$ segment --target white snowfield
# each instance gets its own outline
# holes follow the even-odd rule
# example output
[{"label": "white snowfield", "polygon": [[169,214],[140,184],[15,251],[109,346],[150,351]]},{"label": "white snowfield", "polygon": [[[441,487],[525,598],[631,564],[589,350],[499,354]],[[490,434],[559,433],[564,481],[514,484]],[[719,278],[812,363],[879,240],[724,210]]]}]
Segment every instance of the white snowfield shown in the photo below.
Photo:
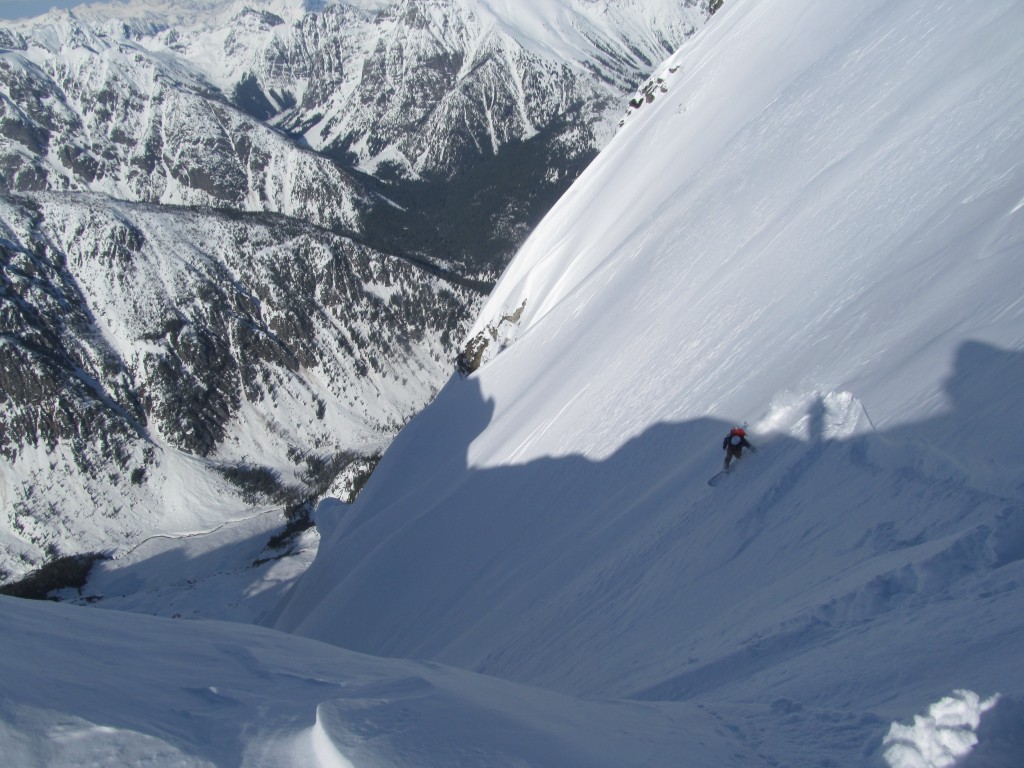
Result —
[{"label": "white snowfield", "polygon": [[[1020,767],[1024,762],[1024,316],[1024,6],[1016,0],[728,0],[703,31],[663,66],[652,101],[631,112],[617,137],[535,232],[498,285],[475,330],[483,330],[527,302],[517,329],[491,345],[485,365],[465,380],[456,379],[399,435],[353,509],[322,505],[318,557],[268,620],[269,629],[0,600],[5,652],[0,655],[0,751],[17,765],[122,764],[269,766],[867,766],[871,768]],[[757,453],[746,453],[723,483],[711,489],[729,427],[745,421]]]}]

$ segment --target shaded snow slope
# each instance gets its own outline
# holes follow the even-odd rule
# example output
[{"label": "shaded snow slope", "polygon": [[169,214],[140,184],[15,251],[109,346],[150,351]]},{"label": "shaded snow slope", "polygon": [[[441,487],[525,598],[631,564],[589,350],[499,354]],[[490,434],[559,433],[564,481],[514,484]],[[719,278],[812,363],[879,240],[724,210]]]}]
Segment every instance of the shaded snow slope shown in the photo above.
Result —
[{"label": "shaded snow slope", "polygon": [[702,735],[716,730],[715,718],[694,706],[582,701],[432,664],[374,659],[320,643],[246,625],[203,621],[180,621],[0,598],[0,613],[5,629],[5,647],[0,662],[0,746],[7,766],[140,765],[336,768],[340,766],[546,766],[550,768],[588,768],[632,764],[638,757],[645,765],[672,766],[683,753],[703,765],[726,765],[731,754],[752,755],[728,734]]},{"label": "shaded snow slope", "polygon": [[[1024,8],[1009,0],[976,7],[914,0],[824,3],[780,0],[730,3],[662,69],[662,83],[530,238],[494,291],[475,330],[498,329],[478,373],[448,385],[431,407],[403,431],[352,512],[323,522],[321,552],[276,618],[276,626],[367,653],[430,659],[574,695],[696,702],[729,722],[765,764],[860,764],[877,749],[893,716],[907,719],[960,688],[1003,697],[995,709],[1005,735],[1021,729],[1024,544],[1024,425],[1016,396],[1024,379],[1024,304],[1020,297],[1024,243]],[[705,483],[721,464],[721,439],[732,424],[747,420],[757,448],[719,488]],[[526,301],[518,327],[498,323]]]},{"label": "shaded snow slope", "polygon": [[269,511],[238,522],[228,523],[208,533],[181,536],[153,535],[123,554],[94,564],[89,574],[88,582],[79,589],[67,588],[54,594],[59,600],[94,607],[174,618],[221,620],[257,624],[276,604],[314,558],[319,539],[316,528],[309,528],[291,537],[282,536],[287,521],[281,511]]}]

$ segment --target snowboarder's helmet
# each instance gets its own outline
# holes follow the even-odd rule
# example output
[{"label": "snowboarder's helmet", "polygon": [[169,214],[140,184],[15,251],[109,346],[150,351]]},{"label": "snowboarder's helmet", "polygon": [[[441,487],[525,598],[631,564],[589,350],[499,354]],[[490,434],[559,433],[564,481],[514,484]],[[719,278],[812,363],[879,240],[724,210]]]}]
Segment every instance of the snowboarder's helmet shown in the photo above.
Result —
[{"label": "snowboarder's helmet", "polygon": [[745,430],[740,427],[735,427],[730,431],[730,435],[734,436],[745,437]]}]

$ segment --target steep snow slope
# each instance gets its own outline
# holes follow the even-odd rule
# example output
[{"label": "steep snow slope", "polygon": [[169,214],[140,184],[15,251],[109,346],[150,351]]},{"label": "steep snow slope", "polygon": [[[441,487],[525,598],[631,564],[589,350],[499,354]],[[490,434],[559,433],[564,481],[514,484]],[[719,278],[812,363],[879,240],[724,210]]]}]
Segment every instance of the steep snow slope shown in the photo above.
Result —
[{"label": "steep snow slope", "polygon": [[[956,2],[729,2],[709,26],[668,62],[623,129],[531,237],[497,286],[476,328],[489,343],[484,366],[467,381],[455,381],[398,437],[354,511],[323,523],[321,552],[277,617],[276,626],[369,653],[427,658],[577,695],[697,702],[730,723],[763,762],[859,764],[881,744],[890,716],[908,718],[957,688],[1004,694],[996,709],[1003,734],[1019,733],[1023,723],[1024,427],[1016,396],[1024,379],[1024,165],[1024,8],[1008,0],[968,8]],[[720,467],[720,441],[730,425],[748,419],[758,451],[714,490],[704,482]]]}]

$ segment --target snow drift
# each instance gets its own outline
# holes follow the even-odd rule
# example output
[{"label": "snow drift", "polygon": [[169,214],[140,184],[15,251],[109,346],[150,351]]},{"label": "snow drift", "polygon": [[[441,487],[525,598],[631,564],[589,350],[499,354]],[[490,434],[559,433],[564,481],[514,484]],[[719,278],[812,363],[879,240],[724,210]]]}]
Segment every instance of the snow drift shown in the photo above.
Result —
[{"label": "snow drift", "polygon": [[79,766],[83,765],[296,768],[337,768],[341,766],[449,766],[458,764],[589,768],[630,764],[640,748],[652,764],[667,765],[678,754],[692,754],[700,765],[722,764],[732,747],[724,739],[704,747],[694,734],[713,728],[713,718],[694,707],[671,708],[627,702],[587,702],[435,665],[373,658],[252,626],[222,622],[177,621],[108,611],[33,603],[0,596],[0,613],[5,629],[5,647],[0,663],[0,741],[6,766]]}]

